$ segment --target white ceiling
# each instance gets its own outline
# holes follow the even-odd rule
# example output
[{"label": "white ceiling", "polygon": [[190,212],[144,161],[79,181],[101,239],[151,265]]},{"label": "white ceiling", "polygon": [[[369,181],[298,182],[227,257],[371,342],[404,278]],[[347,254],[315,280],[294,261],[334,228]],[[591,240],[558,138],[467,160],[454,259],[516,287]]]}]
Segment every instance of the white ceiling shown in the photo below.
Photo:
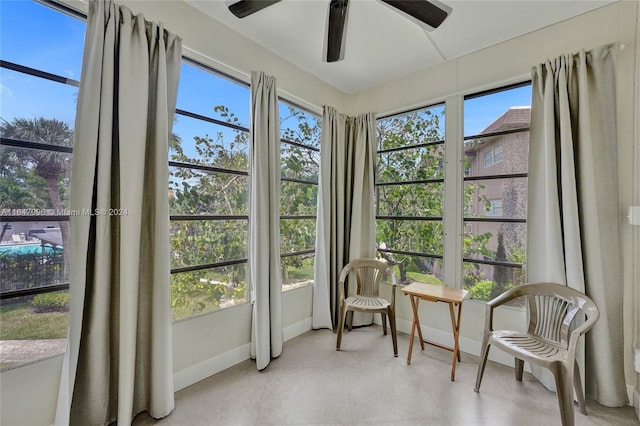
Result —
[{"label": "white ceiling", "polygon": [[352,93],[375,85],[501,42],[603,6],[613,0],[440,0],[454,10],[438,29],[428,32],[379,0],[351,0],[349,6],[344,60],[333,63],[323,62],[322,57],[329,0],[284,0],[240,20],[228,12],[227,5],[237,0],[186,0],[191,5],[292,63],[347,93]]}]

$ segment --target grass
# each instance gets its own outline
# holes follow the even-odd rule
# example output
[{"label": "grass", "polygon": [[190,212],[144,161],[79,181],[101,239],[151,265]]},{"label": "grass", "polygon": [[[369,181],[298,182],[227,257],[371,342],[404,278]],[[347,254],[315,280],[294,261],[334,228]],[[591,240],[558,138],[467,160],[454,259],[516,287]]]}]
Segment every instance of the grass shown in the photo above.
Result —
[{"label": "grass", "polygon": [[[431,284],[441,285],[443,284],[441,280],[435,276],[431,274],[426,274],[418,272],[408,271],[406,273],[407,277],[412,279],[414,281],[422,283]],[[393,268],[396,275],[396,279],[400,280],[399,279],[400,275],[400,271],[397,265]]]},{"label": "grass", "polygon": [[431,284],[442,285],[442,281],[440,279],[433,275],[429,274],[424,274],[417,272],[407,272],[407,276],[415,281],[423,283]]},{"label": "grass", "polygon": [[69,324],[69,316],[68,312],[33,313],[29,302],[0,306],[0,340],[30,340],[66,338]]}]

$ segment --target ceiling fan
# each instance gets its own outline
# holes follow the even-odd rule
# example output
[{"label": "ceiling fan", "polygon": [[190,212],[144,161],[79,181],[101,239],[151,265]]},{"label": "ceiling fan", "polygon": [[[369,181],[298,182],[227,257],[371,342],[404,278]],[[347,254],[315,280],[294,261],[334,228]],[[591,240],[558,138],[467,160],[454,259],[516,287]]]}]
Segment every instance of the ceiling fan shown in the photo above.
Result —
[{"label": "ceiling fan", "polygon": [[[451,12],[451,8],[435,0],[379,0],[430,31],[438,27]],[[335,62],[343,59],[344,55],[345,31],[348,12],[349,0],[330,0],[326,33],[325,53],[322,58],[328,62]],[[259,11],[280,1],[281,0],[240,0],[228,6],[230,12],[239,18],[243,18]]]}]

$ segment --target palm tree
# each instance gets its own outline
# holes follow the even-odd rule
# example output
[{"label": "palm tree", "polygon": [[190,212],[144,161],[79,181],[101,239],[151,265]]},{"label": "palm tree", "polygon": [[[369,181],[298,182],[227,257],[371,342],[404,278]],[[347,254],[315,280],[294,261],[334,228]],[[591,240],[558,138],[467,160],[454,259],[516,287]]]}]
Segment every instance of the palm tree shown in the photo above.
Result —
[{"label": "palm tree", "polygon": [[[62,204],[59,185],[60,178],[70,170],[71,160],[70,155],[61,152],[35,149],[18,149],[4,149],[0,158],[0,164],[3,170],[24,168],[31,169],[35,174],[44,180],[52,208],[58,212],[62,211]],[[13,139],[50,145],[72,147],[73,131],[66,122],[55,119],[46,119],[41,117],[32,119],[26,118],[14,118],[11,122],[1,119],[0,128],[0,136]],[[69,260],[69,222],[59,222],[64,251],[64,279],[68,280]]]}]

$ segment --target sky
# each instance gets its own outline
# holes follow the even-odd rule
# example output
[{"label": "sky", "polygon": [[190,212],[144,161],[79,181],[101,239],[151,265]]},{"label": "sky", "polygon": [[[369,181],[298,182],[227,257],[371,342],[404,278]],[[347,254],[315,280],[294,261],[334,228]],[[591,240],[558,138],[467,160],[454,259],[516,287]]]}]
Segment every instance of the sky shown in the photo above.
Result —
[{"label": "sky", "polygon": [[[5,60],[77,80],[80,80],[85,26],[84,22],[34,2],[26,0],[0,0],[0,58]],[[74,127],[76,102],[78,88],[53,82],[5,69],[0,67],[0,117],[8,121],[16,117],[40,117],[61,119]],[[218,77],[188,64],[182,64],[177,104],[177,108],[216,118],[220,117],[212,110],[215,105],[225,105],[237,114],[240,126],[249,127],[249,91],[247,87]],[[483,99],[478,98],[465,101],[464,135],[477,134],[512,106],[530,105],[530,86],[499,93]],[[187,153],[193,153],[193,136],[213,135],[223,129],[183,116],[177,116],[173,131],[181,137]]]}]

